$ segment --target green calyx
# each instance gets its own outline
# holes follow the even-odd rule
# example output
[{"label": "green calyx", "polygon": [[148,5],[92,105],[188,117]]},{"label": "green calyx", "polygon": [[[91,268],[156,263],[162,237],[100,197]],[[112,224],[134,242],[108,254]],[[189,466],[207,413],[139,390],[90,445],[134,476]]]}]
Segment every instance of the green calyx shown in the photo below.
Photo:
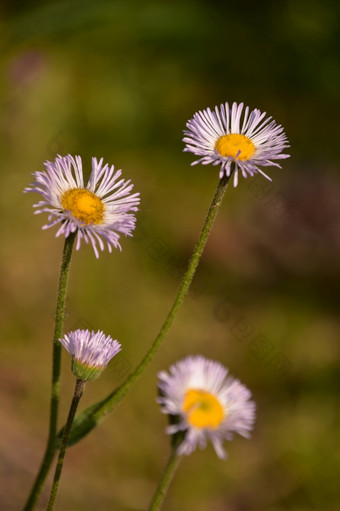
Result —
[{"label": "green calyx", "polygon": [[85,381],[91,381],[97,379],[103,371],[105,367],[97,367],[89,366],[78,361],[74,359],[72,359],[71,368],[73,374],[79,379]]}]

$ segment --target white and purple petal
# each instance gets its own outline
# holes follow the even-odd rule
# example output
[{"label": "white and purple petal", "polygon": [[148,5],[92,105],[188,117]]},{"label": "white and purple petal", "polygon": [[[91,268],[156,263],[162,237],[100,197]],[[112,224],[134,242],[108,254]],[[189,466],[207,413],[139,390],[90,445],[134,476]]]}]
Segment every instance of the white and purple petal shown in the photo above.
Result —
[{"label": "white and purple petal", "polygon": [[[81,157],[68,155],[64,157],[58,155],[54,162],[45,162],[46,170],[33,173],[35,181],[23,191],[40,193],[43,199],[33,206],[37,209],[35,214],[49,213],[48,222],[42,229],[49,228],[61,222],[61,225],[55,236],[63,235],[67,238],[71,232],[77,231],[76,250],[80,249],[82,239],[85,243],[91,243],[97,259],[99,255],[97,242],[100,250],[104,250],[103,240],[105,240],[109,251],[112,252],[112,247],[121,249],[119,241],[120,235],[132,236],[132,232],[135,228],[136,220],[134,213],[138,210],[140,200],[139,193],[131,193],[133,186],[130,181],[121,178],[122,170],[115,170],[113,165],[103,164],[103,157],[99,161],[92,157],[92,172],[86,185],[84,181]],[[98,224],[85,224],[63,208],[61,200],[64,193],[75,188],[85,189],[93,193],[100,199],[104,206],[102,221]]]},{"label": "white and purple petal", "polygon": [[[175,434],[180,431],[186,431],[185,436],[178,449],[178,454],[189,454],[195,450],[197,446],[203,448],[209,438],[219,458],[225,458],[226,454],[223,448],[223,441],[232,439],[234,434],[237,433],[248,438],[254,426],[256,405],[251,399],[251,393],[248,388],[237,380],[228,375],[228,370],[221,364],[199,355],[197,356],[189,356],[173,365],[169,368],[169,372],[161,371],[158,376],[159,380],[158,386],[159,390],[159,395],[157,399],[163,413],[178,417],[178,421],[168,426],[166,430],[168,434]],[[202,427],[195,427],[187,421],[187,417],[183,410],[183,403],[187,392],[192,389],[207,392],[215,396],[224,410],[224,417],[218,428]]]},{"label": "white and purple petal", "polygon": [[[261,171],[258,166],[275,166],[282,168],[271,160],[289,158],[288,154],[282,153],[289,145],[283,127],[279,125],[270,117],[266,117],[266,112],[261,113],[257,108],[250,112],[247,106],[243,112],[244,104],[234,102],[231,107],[227,102],[212,110],[208,108],[198,112],[187,123],[184,132],[185,152],[191,152],[200,158],[192,162],[192,166],[200,163],[204,165],[210,164],[215,165],[220,165],[220,179],[224,176],[230,177],[232,170],[231,164],[234,163],[234,186],[238,185],[238,172],[240,171],[243,177],[252,176],[257,173],[261,173],[266,179],[271,179]],[[232,156],[224,157],[215,148],[217,142],[221,137],[232,134],[241,134],[250,139],[255,147],[255,153],[246,160],[241,160]]]}]

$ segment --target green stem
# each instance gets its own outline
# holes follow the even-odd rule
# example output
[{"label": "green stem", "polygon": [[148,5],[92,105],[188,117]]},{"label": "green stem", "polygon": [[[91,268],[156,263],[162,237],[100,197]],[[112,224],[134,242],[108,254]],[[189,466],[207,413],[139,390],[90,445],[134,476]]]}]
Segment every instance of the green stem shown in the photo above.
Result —
[{"label": "green stem", "polygon": [[55,319],[55,326],[53,340],[52,367],[52,378],[50,408],[49,433],[46,447],[39,471],[37,475],[23,511],[30,511],[34,508],[41,491],[56,450],[56,439],[58,415],[60,384],[61,345],[58,340],[62,337],[65,311],[65,305],[70,264],[73,246],[75,238],[75,233],[71,233],[65,240],[60,273],[57,299]]},{"label": "green stem", "polygon": [[174,302],[163,325],[151,347],[141,362],[134,371],[120,387],[114,393],[113,400],[106,403],[105,412],[110,407],[118,404],[128,392],[130,388],[144,371],[149,364],[154,358],[160,347],[176,316],[177,312],[181,305],[187,293],[194,276],[209,235],[227,186],[228,182],[228,178],[224,178],[220,180],[209,209],[199,238],[189,262],[188,267],[181,284]]},{"label": "green stem", "polygon": [[182,458],[177,453],[175,448],[173,448],[166,466],[161,478],[156,489],[149,507],[149,511],[159,511],[163,502],[170,484]]},{"label": "green stem", "polygon": [[53,511],[55,505],[55,501],[57,496],[60,479],[67,446],[74,417],[81,397],[84,389],[85,381],[78,378],[76,381],[73,398],[71,404],[62,439],[60,447],[59,455],[56,467],[53,483],[49,501],[47,511]]},{"label": "green stem", "polygon": [[88,433],[110,412],[119,404],[139,377],[154,358],[173,322],[177,312],[180,307],[192,281],[201,256],[205,246],[213,224],[228,184],[229,178],[223,177],[219,182],[210,206],[199,238],[192,255],[189,261],[187,270],[180,285],[177,295],[165,321],[151,347],[135,370],[128,376],[124,383],[107,396],[105,399],[93,405],[83,412],[75,421],[74,427],[72,431],[70,443],[74,444]]}]

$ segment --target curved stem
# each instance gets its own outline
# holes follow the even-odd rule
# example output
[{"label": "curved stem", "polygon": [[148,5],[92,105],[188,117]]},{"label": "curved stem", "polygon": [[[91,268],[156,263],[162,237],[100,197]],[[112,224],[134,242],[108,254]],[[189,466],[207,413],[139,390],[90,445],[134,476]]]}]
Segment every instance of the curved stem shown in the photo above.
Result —
[{"label": "curved stem", "polygon": [[56,448],[56,440],[59,402],[60,382],[61,346],[58,339],[62,337],[65,312],[65,305],[69,272],[73,246],[75,238],[75,233],[71,233],[65,240],[60,273],[57,299],[55,319],[55,326],[53,340],[52,367],[52,377],[50,407],[49,432],[46,448],[39,471],[33,485],[29,496],[23,511],[31,511],[34,507],[41,492],[42,488],[44,482],[53,459]]},{"label": "curved stem", "polygon": [[57,463],[52,488],[48,505],[47,511],[51,511],[54,509],[55,501],[57,496],[60,479],[64,460],[72,424],[78,405],[84,389],[85,381],[78,379],[76,381],[73,398],[71,404],[63,435],[61,442],[58,460]]},{"label": "curved stem", "polygon": [[117,405],[123,398],[133,384],[144,371],[155,356],[172,324],[179,309],[188,291],[196,271],[198,264],[206,243],[226,189],[228,182],[228,178],[224,177],[219,182],[217,188],[210,206],[199,238],[192,255],[189,261],[187,270],[184,276],[173,304],[164,323],[151,347],[143,359],[134,371],[127,379],[114,393],[113,399],[105,406]]},{"label": "curved stem", "polygon": [[166,495],[170,484],[177,469],[179,465],[182,457],[178,455],[175,448],[173,448],[164,471],[156,489],[149,507],[149,511],[159,511]]},{"label": "curved stem", "polygon": [[219,182],[210,206],[197,243],[188,264],[188,267],[181,283],[176,297],[167,317],[151,347],[137,367],[127,378],[124,383],[107,396],[104,400],[100,401],[83,412],[75,422],[70,441],[73,444],[77,442],[88,433],[110,412],[119,404],[139,377],[154,358],[160,347],[175,318],[177,312],[180,307],[192,281],[199,261],[202,254],[219,208],[229,181],[229,177],[224,177]]}]

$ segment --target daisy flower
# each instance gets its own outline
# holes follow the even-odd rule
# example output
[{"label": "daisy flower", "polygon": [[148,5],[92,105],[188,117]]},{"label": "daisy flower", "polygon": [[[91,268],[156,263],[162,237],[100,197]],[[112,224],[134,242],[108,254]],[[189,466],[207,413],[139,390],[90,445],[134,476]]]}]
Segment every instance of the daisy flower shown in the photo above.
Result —
[{"label": "daisy flower", "polygon": [[65,347],[72,357],[72,373],[78,378],[85,381],[94,380],[100,375],[107,365],[110,360],[121,350],[121,344],[109,336],[105,336],[101,330],[97,332],[79,329],[66,334],[63,338],[59,339],[60,343]]},{"label": "daisy flower", "polygon": [[223,448],[223,439],[232,440],[234,432],[249,438],[255,419],[256,404],[250,400],[251,392],[235,378],[228,376],[228,370],[219,363],[198,355],[185,358],[170,367],[169,373],[163,371],[159,373],[159,391],[160,395],[157,400],[162,408],[162,412],[171,416],[171,424],[167,428],[167,433],[172,434],[184,431],[184,439],[180,444],[177,451],[179,455],[184,454],[188,455],[196,449],[197,445],[201,448],[205,448],[207,440],[211,441],[219,458],[226,458],[226,453]]},{"label": "daisy flower", "polygon": [[68,155],[64,157],[58,155],[54,162],[45,161],[46,170],[33,173],[35,181],[23,191],[40,193],[43,199],[32,207],[37,208],[36,214],[48,212],[48,222],[42,229],[49,228],[57,224],[61,224],[56,234],[68,237],[70,233],[77,232],[76,239],[76,250],[80,248],[81,240],[92,244],[97,259],[99,255],[97,244],[103,252],[105,239],[109,253],[113,247],[121,249],[119,242],[120,234],[130,236],[135,227],[136,218],[132,212],[138,211],[139,193],[130,194],[133,187],[129,180],[120,179],[121,170],[114,171],[114,165],[103,164],[103,157],[99,161],[92,157],[92,172],[86,185],[84,181],[81,157]]},{"label": "daisy flower", "polygon": [[282,126],[277,124],[271,117],[266,117],[266,112],[262,113],[257,109],[250,111],[248,106],[243,110],[244,104],[233,102],[231,109],[227,102],[217,107],[213,111],[209,108],[195,113],[192,119],[188,121],[186,125],[188,129],[184,131],[185,136],[183,140],[186,144],[184,151],[188,151],[201,157],[191,164],[194,165],[199,163],[206,164],[220,165],[220,179],[225,175],[229,177],[234,171],[234,187],[238,185],[238,176],[239,170],[244,178],[259,173],[271,180],[258,166],[275,166],[282,168],[279,164],[272,161],[288,158],[289,154],[283,154],[283,149],[290,147]]}]

